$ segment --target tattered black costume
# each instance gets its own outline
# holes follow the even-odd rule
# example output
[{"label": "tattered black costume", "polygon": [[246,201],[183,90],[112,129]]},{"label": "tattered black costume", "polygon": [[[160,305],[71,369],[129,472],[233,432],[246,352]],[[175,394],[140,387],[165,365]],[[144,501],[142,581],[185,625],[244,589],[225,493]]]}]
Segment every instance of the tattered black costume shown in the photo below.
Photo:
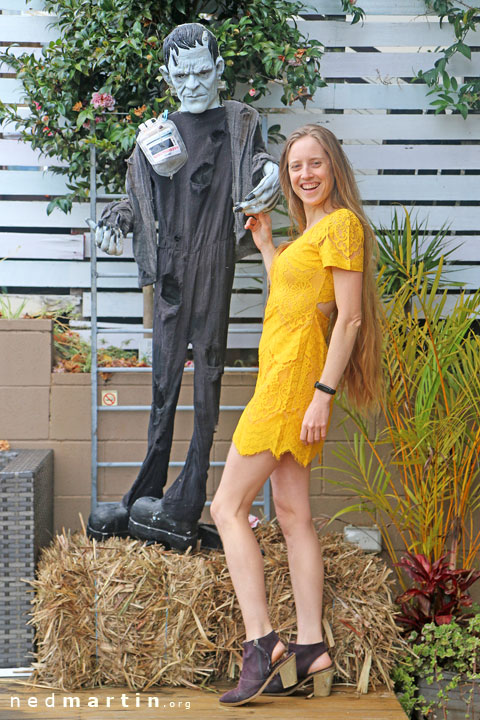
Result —
[{"label": "tattered black costume", "polygon": [[[224,368],[229,310],[235,260],[255,251],[250,234],[245,231],[243,214],[233,214],[233,204],[242,201],[261,178],[264,163],[273,159],[265,150],[260,131],[258,112],[243,103],[228,100],[224,106],[196,114],[177,112],[170,116],[182,135],[188,154],[188,161],[171,179],[156,174],[137,145],[128,163],[127,184],[128,201],[111,204],[101,218],[119,224],[124,234],[133,229],[135,258],[139,267],[139,282],[141,286],[155,283],[153,341],[153,399],[149,426],[147,454],[136,481],[123,499],[123,504],[129,511],[136,500],[146,498],[137,506],[148,514],[148,498],[162,498],[166,480],[172,440],[174,420],[188,344],[192,344],[194,360],[194,429],[185,464],[180,474],[163,498],[162,509],[174,520],[188,524],[198,522],[205,502],[209,454],[218,417],[221,377]],[[155,217],[158,222],[158,241],[155,225]]]}]

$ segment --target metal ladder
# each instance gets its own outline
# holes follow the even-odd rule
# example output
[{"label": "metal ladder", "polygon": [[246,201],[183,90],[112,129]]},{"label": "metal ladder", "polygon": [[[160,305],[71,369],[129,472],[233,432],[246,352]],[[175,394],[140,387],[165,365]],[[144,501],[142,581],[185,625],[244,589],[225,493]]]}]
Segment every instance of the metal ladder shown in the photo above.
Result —
[{"label": "metal ladder", "polygon": [[[98,372],[119,373],[151,373],[151,367],[130,368],[98,366],[97,350],[98,346],[98,314],[97,279],[102,278],[137,278],[137,273],[104,273],[98,271],[95,235],[93,229],[90,233],[91,255],[91,416],[91,510],[95,509],[99,503],[98,498],[98,468],[141,467],[143,461],[125,462],[98,462],[98,412],[124,412],[141,411],[150,412],[151,405],[98,406]],[[92,144],[90,150],[90,216],[96,223],[97,215],[97,199],[116,199],[122,196],[110,195],[97,195],[96,176],[96,147]],[[251,505],[262,507],[264,516],[269,521],[271,517],[270,480],[268,478],[263,488],[263,499],[254,501]],[[244,409],[245,405],[220,405],[220,412],[238,411]],[[257,372],[258,368],[234,367],[225,367],[226,372]],[[193,405],[178,405],[176,411],[181,412],[193,411]],[[142,328],[137,330],[128,329],[128,333],[137,333],[141,334],[152,333],[151,329]],[[108,328],[102,330],[102,334],[118,333],[120,328]],[[211,461],[210,467],[224,467],[225,461]],[[170,461],[169,467],[183,467],[184,462]],[[183,372],[194,372],[194,368],[187,368]],[[212,501],[206,501],[205,506],[209,506]]]}]

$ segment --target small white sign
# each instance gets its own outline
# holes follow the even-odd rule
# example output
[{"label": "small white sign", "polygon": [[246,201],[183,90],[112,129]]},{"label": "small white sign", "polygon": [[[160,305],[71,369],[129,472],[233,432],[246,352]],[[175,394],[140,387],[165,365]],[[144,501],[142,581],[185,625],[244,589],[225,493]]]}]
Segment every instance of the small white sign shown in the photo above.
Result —
[{"label": "small white sign", "polygon": [[106,391],[102,391],[102,406],[114,406],[118,405],[118,391],[114,390],[108,390]]}]

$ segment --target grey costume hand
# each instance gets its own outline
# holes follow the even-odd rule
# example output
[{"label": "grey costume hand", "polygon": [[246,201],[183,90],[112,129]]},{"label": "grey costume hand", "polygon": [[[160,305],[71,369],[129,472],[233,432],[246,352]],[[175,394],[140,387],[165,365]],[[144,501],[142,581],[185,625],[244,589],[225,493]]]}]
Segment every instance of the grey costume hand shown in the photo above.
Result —
[{"label": "grey costume hand", "polygon": [[279,172],[278,166],[274,162],[267,161],[263,167],[264,177],[260,182],[246,197],[243,202],[237,203],[234,208],[235,211],[251,214],[266,213],[274,209],[280,197],[280,187],[278,178]]},{"label": "grey costume hand", "polygon": [[92,219],[88,218],[86,221],[91,230],[95,231],[95,241],[97,246],[104,252],[111,255],[121,255],[123,251],[124,236],[118,224],[113,225],[106,221],[100,220],[97,225]]}]

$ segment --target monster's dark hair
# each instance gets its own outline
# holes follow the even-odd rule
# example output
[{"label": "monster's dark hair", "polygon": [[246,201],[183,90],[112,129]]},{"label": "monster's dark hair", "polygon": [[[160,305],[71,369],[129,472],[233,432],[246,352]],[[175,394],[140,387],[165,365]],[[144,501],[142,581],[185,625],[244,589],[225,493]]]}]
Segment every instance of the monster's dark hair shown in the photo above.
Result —
[{"label": "monster's dark hair", "polygon": [[184,49],[189,49],[193,48],[198,44],[203,44],[203,37],[205,32],[207,35],[207,42],[209,50],[214,62],[215,62],[219,54],[218,46],[216,38],[210,30],[199,23],[187,23],[177,26],[165,39],[163,45],[164,64],[168,67],[170,56],[176,66],[176,56],[179,48]]}]

